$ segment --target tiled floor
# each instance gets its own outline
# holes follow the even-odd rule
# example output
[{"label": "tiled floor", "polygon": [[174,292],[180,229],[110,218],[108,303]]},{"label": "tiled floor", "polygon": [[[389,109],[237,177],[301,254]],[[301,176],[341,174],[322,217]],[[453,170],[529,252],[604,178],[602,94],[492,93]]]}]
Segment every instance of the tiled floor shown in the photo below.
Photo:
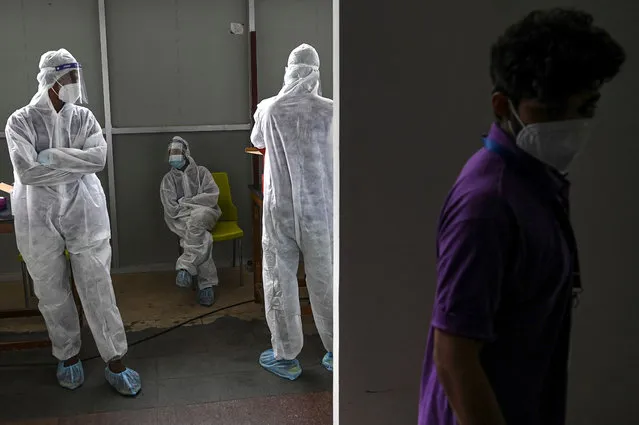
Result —
[{"label": "tiled floor", "polygon": [[[284,381],[262,370],[257,363],[259,353],[270,345],[268,328],[262,320],[247,321],[225,316],[210,324],[181,328],[130,348],[127,363],[140,372],[143,380],[143,391],[136,399],[128,399],[115,394],[104,381],[102,361],[94,360],[85,363],[86,383],[72,393],[57,386],[54,365],[19,367],[14,365],[29,363],[52,363],[49,349],[0,353],[0,424],[11,423],[40,425],[67,424],[209,424],[251,425],[256,424],[330,424],[332,375],[320,365],[324,350],[318,336],[306,337],[304,350],[299,358],[305,371],[297,382]],[[82,357],[94,355],[96,350],[89,335],[85,335]],[[147,330],[128,334],[130,344],[157,331]],[[32,422],[40,418],[55,418]]]}]

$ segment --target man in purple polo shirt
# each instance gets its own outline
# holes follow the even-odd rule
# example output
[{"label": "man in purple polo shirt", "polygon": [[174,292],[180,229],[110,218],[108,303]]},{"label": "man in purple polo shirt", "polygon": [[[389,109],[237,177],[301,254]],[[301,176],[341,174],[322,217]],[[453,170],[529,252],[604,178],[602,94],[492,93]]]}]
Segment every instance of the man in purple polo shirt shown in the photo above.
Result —
[{"label": "man in purple polo shirt", "polygon": [[585,141],[600,96],[599,89],[617,74],[625,59],[623,48],[603,29],[593,26],[593,17],[575,10],[553,9],[533,12],[506,30],[491,48],[492,106],[497,119],[484,139],[484,146],[466,164],[445,203],[440,219],[437,238],[438,282],[424,365],[418,425],[564,425],[572,299],[579,287],[577,250],[568,215],[568,166]]}]

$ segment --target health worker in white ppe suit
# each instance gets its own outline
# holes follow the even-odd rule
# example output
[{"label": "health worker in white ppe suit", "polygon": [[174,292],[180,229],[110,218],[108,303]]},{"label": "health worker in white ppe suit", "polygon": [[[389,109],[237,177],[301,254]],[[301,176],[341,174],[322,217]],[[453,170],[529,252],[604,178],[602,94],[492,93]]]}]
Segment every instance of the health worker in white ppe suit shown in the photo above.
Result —
[{"label": "health worker in white ppe suit", "polygon": [[90,110],[75,104],[87,102],[81,66],[66,49],[44,53],[39,64],[38,91],[29,104],[13,113],[8,120],[5,132],[15,177],[15,186],[11,196],[17,244],[33,280],[35,293],[39,300],[39,308],[45,320],[52,346],[53,355],[59,360],[57,379],[62,388],[75,389],[84,383],[84,371],[78,356],[81,345],[79,320],[69,281],[70,273],[65,255],[65,248],[68,252],[75,282],[85,315],[102,359],[106,362],[105,378],[121,395],[138,395],[142,382],[136,372],[124,366],[122,359],[127,351],[127,341],[123,324],[116,302],[110,276],[111,256],[109,219],[104,191],[96,174],[104,168],[108,149],[100,125]]},{"label": "health worker in white ppe suit", "polygon": [[266,317],[272,336],[272,348],[260,354],[260,363],[265,369],[281,377],[292,380],[298,379],[302,371],[297,358],[303,346],[303,336],[297,275],[300,253],[303,257],[308,291],[315,323],[327,353],[321,363],[332,372],[333,320],[333,187],[331,127],[333,115],[333,101],[320,96],[319,57],[315,49],[303,43],[290,54],[282,88],[277,96],[262,101],[257,108],[251,139],[254,146],[265,150],[263,213],[263,279]]},{"label": "health worker in white ppe suit", "polygon": [[217,271],[212,255],[213,238],[211,233],[222,213],[218,205],[219,189],[208,169],[197,165],[191,155],[188,143],[180,137],[174,137],[168,148],[168,158],[171,169],[164,177],[161,183],[160,195],[164,210],[164,217],[169,229],[179,237],[183,252],[176,262],[176,284],[181,287],[191,287],[196,281],[198,286],[198,302],[204,306],[212,306],[214,299],[214,288],[219,283]]}]

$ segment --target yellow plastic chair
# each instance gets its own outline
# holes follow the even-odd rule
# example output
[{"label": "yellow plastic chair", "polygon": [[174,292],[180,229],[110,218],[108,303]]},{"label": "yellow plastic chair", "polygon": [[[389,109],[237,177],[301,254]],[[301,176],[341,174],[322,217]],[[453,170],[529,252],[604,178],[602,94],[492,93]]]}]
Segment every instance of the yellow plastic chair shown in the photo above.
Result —
[{"label": "yellow plastic chair", "polygon": [[240,286],[243,286],[243,263],[242,240],[245,232],[238,226],[238,211],[232,200],[231,191],[228,176],[226,172],[213,172],[212,175],[214,180],[219,188],[219,196],[218,201],[222,214],[215,227],[211,232],[215,243],[233,240],[233,267],[237,266],[236,259],[238,252],[239,254]]}]

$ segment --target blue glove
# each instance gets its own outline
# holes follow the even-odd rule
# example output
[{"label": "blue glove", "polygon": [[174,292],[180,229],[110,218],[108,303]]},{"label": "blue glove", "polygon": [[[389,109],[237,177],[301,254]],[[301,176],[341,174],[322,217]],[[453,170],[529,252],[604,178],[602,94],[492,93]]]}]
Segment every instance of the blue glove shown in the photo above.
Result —
[{"label": "blue glove", "polygon": [[38,154],[37,161],[41,164],[46,166],[51,164],[51,149],[47,149],[42,151]]}]

